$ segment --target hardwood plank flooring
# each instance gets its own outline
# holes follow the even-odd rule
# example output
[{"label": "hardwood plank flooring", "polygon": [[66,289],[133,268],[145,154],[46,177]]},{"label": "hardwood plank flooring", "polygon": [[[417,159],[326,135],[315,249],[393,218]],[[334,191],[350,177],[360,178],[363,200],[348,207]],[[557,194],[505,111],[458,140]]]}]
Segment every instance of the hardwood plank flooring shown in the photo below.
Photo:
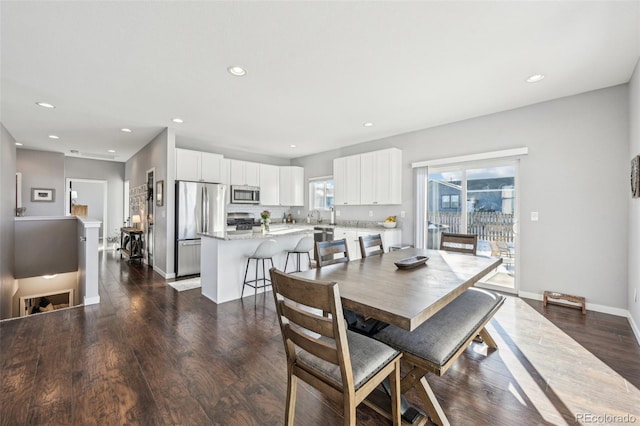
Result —
[{"label": "hardwood plank flooring", "polygon": [[[0,425],[52,424],[98,425],[283,425],[286,388],[286,362],[271,294],[259,295],[255,306],[253,297],[218,305],[201,296],[199,289],[177,292],[145,265],[127,263],[109,250],[100,254],[100,304],[35,315],[28,318],[0,322]],[[631,415],[640,423],[640,349],[626,319],[594,312],[583,315],[577,310],[555,306],[543,307],[541,302],[510,297],[488,327],[500,347],[498,351],[488,351],[485,345],[473,343],[444,377],[427,377],[452,425],[512,425],[575,424],[576,415]],[[341,408],[301,381],[298,387],[296,422],[302,425],[333,425],[342,423]],[[365,406],[358,407],[358,425],[391,424]],[[416,392],[408,392],[409,401],[420,407]]]}]

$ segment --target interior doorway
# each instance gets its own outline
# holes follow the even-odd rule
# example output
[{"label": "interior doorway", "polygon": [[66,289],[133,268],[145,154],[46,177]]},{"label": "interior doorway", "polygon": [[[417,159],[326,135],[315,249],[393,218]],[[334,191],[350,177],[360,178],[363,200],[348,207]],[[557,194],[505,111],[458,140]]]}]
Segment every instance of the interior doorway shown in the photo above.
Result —
[{"label": "interior doorway", "polygon": [[482,279],[480,285],[504,291],[517,292],[518,237],[517,180],[518,162],[513,160],[507,161],[503,160],[498,162],[486,162],[470,164],[429,168],[427,183],[427,248],[439,249],[441,232],[447,232],[478,235],[478,255],[502,257],[503,263],[492,273]]},{"label": "interior doorway", "polygon": [[155,183],[155,167],[147,171],[147,189],[146,212],[147,212],[146,219],[146,252],[145,261],[149,266],[153,267],[154,263],[154,250],[155,246],[154,235],[155,193],[154,195]]},{"label": "interior doorway", "polygon": [[73,215],[84,216],[101,221],[99,232],[99,247],[104,248],[109,227],[108,222],[108,193],[106,180],[100,180],[77,178],[66,178],[67,193],[65,197],[65,207],[66,215]]}]

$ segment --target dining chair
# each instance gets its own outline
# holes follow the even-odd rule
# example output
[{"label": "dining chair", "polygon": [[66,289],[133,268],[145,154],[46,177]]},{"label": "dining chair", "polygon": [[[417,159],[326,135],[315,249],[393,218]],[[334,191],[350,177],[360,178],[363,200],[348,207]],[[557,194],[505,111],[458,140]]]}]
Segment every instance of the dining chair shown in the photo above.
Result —
[{"label": "dining chair", "polygon": [[[394,425],[400,425],[400,353],[387,345],[362,335],[347,330],[344,321],[338,284],[334,282],[304,279],[271,268],[270,271],[275,304],[284,344],[287,362],[287,377],[286,425],[294,425],[297,380],[301,379],[321,392],[334,401],[343,403],[344,425],[356,425],[356,407],[388,377],[391,389],[391,411]],[[331,314],[327,317],[321,316],[317,311],[325,311]]]},{"label": "dining chair", "polygon": [[[387,326],[388,324],[380,320],[360,314],[354,313],[354,316],[348,315],[346,317],[349,324],[349,328],[354,331],[370,336],[378,332]],[[375,235],[359,236],[359,243],[362,259],[371,256],[384,254],[384,249],[380,233]],[[374,250],[370,248],[375,247]]]},{"label": "dining chair", "polygon": [[[349,262],[350,260],[346,239],[337,239],[339,240],[325,241],[316,241],[315,244],[316,249],[314,253],[316,257],[316,263],[318,267],[339,263]],[[340,257],[336,257],[337,254]]]},{"label": "dining chair", "polygon": [[441,235],[440,250],[473,254],[475,255],[477,251],[477,244],[478,238],[477,234],[459,234],[443,232]]},{"label": "dining chair", "polygon": [[[373,235],[359,236],[359,243],[361,255],[362,259],[372,255],[378,255],[384,253],[384,249],[381,236],[380,234],[375,234]],[[375,247],[374,250],[370,248]]]}]

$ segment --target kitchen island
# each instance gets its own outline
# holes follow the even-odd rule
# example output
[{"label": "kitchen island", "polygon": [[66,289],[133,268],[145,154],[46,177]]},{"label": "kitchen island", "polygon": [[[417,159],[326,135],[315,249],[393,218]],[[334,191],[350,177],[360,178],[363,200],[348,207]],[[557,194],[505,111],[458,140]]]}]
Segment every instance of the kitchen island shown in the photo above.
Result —
[{"label": "kitchen island", "polygon": [[[313,236],[314,229],[309,226],[285,226],[281,227],[273,227],[270,232],[218,232],[201,234],[201,290],[203,295],[216,303],[222,303],[241,298],[244,276],[247,264],[247,258],[252,255],[260,243],[266,239],[274,239],[279,245],[281,250],[273,259],[275,267],[281,270],[284,268],[287,251],[293,249],[301,238],[305,236]],[[295,260],[291,257],[288,267],[290,271],[295,269]],[[308,267],[306,262],[302,261],[301,269],[305,271]],[[248,270],[251,277],[255,274],[255,266]],[[263,288],[257,291],[262,292]]]}]

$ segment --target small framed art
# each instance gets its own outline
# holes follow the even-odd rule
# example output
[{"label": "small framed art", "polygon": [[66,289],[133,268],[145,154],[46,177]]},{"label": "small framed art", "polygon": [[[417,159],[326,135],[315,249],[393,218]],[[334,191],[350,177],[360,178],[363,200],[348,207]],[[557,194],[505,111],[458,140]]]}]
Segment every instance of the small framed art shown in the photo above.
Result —
[{"label": "small framed art", "polygon": [[51,202],[55,201],[55,189],[31,188],[31,202]]},{"label": "small framed art", "polygon": [[164,202],[164,182],[165,181],[161,180],[156,182],[156,206],[163,206]]}]

